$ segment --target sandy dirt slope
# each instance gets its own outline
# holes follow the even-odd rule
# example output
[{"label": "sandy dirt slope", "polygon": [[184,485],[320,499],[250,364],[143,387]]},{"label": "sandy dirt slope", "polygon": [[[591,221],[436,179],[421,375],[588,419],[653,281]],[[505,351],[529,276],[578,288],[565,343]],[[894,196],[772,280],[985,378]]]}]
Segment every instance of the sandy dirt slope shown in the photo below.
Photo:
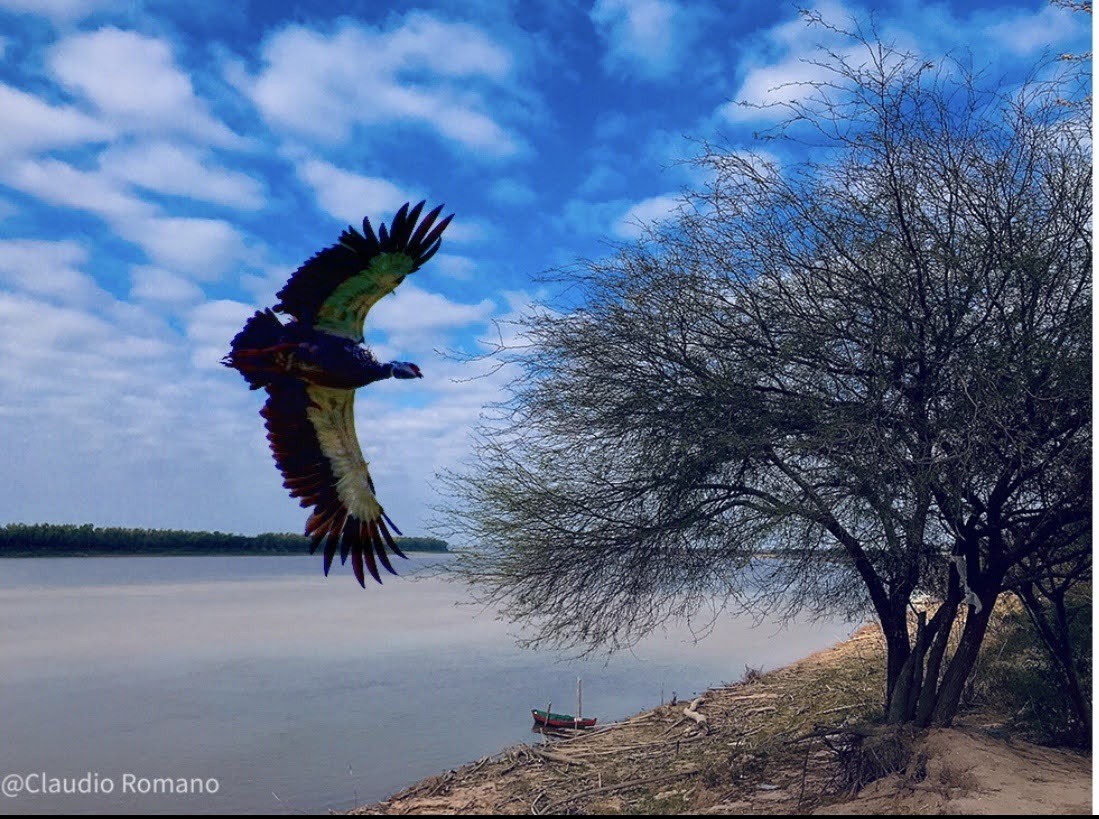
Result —
[{"label": "sandy dirt slope", "polygon": [[1020,742],[1009,742],[972,730],[936,730],[918,742],[915,759],[902,774],[891,775],[869,785],[854,799],[815,811],[819,814],[884,814],[963,815],[1092,814],[1091,760],[1080,755]]}]

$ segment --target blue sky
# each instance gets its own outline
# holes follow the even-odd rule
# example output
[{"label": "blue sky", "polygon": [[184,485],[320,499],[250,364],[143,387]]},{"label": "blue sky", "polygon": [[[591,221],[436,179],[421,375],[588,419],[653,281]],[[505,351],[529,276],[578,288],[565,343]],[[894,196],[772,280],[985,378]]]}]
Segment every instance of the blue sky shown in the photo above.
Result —
[{"label": "blue sky", "polygon": [[[534,274],[637,237],[640,224],[668,215],[683,188],[701,182],[679,161],[694,154],[694,139],[718,137],[744,147],[770,115],[733,102],[764,102],[797,92],[772,88],[815,76],[804,60],[817,45],[847,47],[802,23],[794,5],[670,0],[380,2],[250,3],[89,0],[0,0],[0,430],[0,452],[5,456],[0,522],[66,522],[252,532],[301,530],[306,515],[286,495],[266,449],[257,395],[217,362],[247,314],[270,303],[288,274],[350,221],[387,219],[406,199],[445,203],[458,214],[438,256],[370,314],[368,338],[381,358],[416,361],[426,373],[422,382],[382,382],[358,393],[356,423],[384,505],[407,534],[423,532],[436,496],[434,473],[461,463],[482,407],[499,396],[507,371],[471,380],[479,369],[440,354],[449,348],[476,352],[538,295]],[[875,18],[882,37],[935,58],[967,48],[997,76],[1018,74],[1046,53],[1081,52],[1091,47],[1090,18],[1045,3],[885,2],[860,5],[827,0],[811,6],[836,23]]]}]

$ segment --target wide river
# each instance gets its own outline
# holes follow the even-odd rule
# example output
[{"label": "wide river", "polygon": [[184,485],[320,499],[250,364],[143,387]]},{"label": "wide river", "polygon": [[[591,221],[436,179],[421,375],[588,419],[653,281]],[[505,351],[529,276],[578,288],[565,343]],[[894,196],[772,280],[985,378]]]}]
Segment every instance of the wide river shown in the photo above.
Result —
[{"label": "wide river", "polygon": [[[853,628],[841,621],[779,626],[726,617],[699,643],[685,626],[648,638],[630,652],[584,661],[515,646],[515,627],[470,604],[462,585],[434,576],[392,578],[363,592],[346,570],[324,579],[315,558],[299,557],[0,559],[0,772],[4,785],[0,813],[211,813],[326,812],[378,800],[417,780],[522,742],[532,742],[530,709],[552,702],[555,711],[574,712],[577,677],[583,677],[584,714],[609,722],[657,705],[675,692],[680,699],[743,675],[746,666],[774,668],[845,638]],[[140,794],[141,789],[168,787],[155,779],[202,780],[203,794]],[[414,555],[412,563],[423,568],[452,558]],[[93,790],[83,794],[31,794],[51,787]]]}]

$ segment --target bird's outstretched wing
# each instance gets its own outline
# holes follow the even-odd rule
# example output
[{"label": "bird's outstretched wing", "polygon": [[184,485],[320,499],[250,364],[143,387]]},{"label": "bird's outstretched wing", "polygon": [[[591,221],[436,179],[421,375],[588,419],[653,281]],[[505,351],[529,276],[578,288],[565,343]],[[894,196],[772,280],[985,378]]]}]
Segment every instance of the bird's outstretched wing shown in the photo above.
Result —
[{"label": "bird's outstretched wing", "polygon": [[365,586],[364,566],[379,583],[378,562],[390,573],[396,574],[386,553],[386,547],[403,558],[386,525],[387,521],[398,534],[375,497],[374,486],[356,436],[353,411],[354,391],[311,386],[292,378],[269,385],[267,402],[262,410],[275,460],[292,497],[298,497],[302,506],[314,508],[306,526],[306,535],[312,538],[311,554],[324,543],[324,569],[326,576],[338,549],[344,563],[350,554],[354,573],[360,584]]},{"label": "bird's outstretched wing", "polygon": [[294,273],[277,295],[279,301],[274,310],[291,315],[304,325],[361,342],[365,317],[374,304],[435,254],[441,243],[441,235],[453,217],[449,216],[435,224],[443,206],[436,208],[420,219],[424,201],[409,209],[408,203],[401,207],[388,228],[382,223],[376,235],[368,219],[363,219],[363,234],[349,226],[341,235],[338,243],[315,254]]}]

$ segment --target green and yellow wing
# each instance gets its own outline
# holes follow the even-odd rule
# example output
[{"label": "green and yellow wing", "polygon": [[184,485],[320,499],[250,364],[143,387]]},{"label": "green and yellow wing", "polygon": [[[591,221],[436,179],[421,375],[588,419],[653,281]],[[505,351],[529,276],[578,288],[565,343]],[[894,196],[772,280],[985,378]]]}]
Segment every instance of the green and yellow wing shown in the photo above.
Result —
[{"label": "green and yellow wing", "polygon": [[368,219],[364,219],[362,234],[350,226],[341,234],[338,243],[315,254],[294,273],[277,295],[276,311],[291,315],[305,325],[361,343],[365,317],[375,303],[396,288],[405,277],[419,268],[435,254],[440,246],[442,233],[453,218],[453,214],[436,223],[443,206],[436,208],[420,219],[425,202],[421,202],[411,209],[408,203],[401,207],[388,227],[383,223],[375,233]]}]

